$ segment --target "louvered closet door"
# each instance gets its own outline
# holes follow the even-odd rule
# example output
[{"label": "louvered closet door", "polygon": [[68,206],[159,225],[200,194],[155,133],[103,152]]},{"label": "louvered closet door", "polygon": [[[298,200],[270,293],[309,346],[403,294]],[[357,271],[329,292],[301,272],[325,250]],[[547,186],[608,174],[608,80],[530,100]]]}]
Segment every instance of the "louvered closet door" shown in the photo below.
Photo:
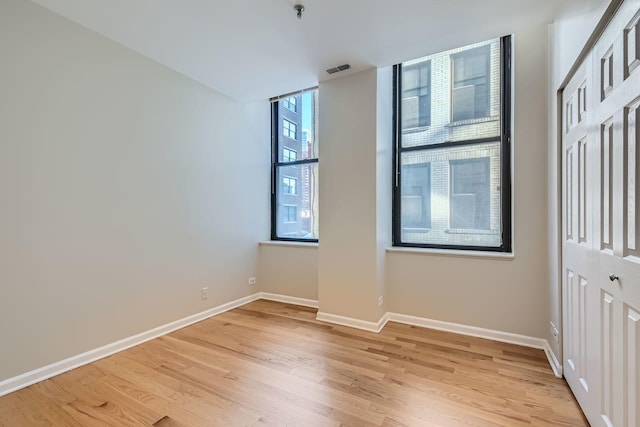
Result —
[{"label": "louvered closet door", "polygon": [[640,0],[626,0],[563,93],[563,361],[565,376],[592,426],[640,426],[640,218],[638,207],[640,167]]}]

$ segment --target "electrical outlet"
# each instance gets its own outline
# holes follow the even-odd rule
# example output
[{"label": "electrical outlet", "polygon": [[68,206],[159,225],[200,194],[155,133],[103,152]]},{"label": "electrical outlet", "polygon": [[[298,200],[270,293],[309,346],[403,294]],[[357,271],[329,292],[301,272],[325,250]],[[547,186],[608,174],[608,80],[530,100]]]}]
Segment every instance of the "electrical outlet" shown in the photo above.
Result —
[{"label": "electrical outlet", "polygon": [[559,345],[559,332],[554,323],[551,320],[550,325],[550,329],[553,336],[557,344],[558,343]]},{"label": "electrical outlet", "polygon": [[379,296],[378,301],[378,305],[380,308],[383,304],[384,300],[383,301],[383,296]]},{"label": "electrical outlet", "polygon": [[248,284],[251,285],[255,285],[256,283],[256,277],[250,277],[248,280]]},{"label": "electrical outlet", "polygon": [[201,300],[205,300],[208,299],[208,292],[209,288],[207,287],[203,287],[201,290]]}]

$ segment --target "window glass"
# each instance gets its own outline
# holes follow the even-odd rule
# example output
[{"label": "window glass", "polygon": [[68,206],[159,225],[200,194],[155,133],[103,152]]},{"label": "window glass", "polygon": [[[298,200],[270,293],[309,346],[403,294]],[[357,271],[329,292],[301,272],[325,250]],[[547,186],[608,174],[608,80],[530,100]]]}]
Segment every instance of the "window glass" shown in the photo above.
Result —
[{"label": "window glass", "polygon": [[318,241],[318,149],[317,126],[318,103],[317,88],[294,96],[287,96],[272,103],[273,164],[272,209],[272,240]]},{"label": "window glass", "polygon": [[509,96],[510,75],[502,68],[510,56],[510,36],[474,44],[403,63],[395,66],[396,82],[394,96],[402,102],[395,102],[398,127],[395,147],[397,160],[394,164],[396,179],[394,203],[394,245],[410,246],[501,251],[511,251],[510,163],[509,112],[510,98],[505,105],[503,96]]}]

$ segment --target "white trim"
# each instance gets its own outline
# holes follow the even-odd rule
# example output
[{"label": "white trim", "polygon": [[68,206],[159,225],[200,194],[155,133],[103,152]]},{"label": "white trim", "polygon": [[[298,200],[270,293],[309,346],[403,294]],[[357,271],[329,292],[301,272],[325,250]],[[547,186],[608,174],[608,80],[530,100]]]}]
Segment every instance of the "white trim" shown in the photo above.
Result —
[{"label": "white trim", "polygon": [[279,302],[296,305],[314,308],[318,308],[318,301],[316,300],[307,299],[277,294],[262,292],[257,294],[260,299]]},{"label": "white trim", "polygon": [[259,299],[261,294],[257,293],[221,305],[138,334],[68,358],[5,380],[0,382],[0,397],[36,383],[114,354],[198,322],[246,304]]},{"label": "white trim", "polygon": [[297,248],[308,248],[317,249],[319,245],[318,242],[313,242],[291,241],[286,241],[263,241],[259,242],[259,246],[279,246]]},{"label": "white trim", "polygon": [[488,329],[442,321],[423,318],[396,313],[388,313],[388,321],[449,332],[507,343],[544,350],[554,375],[559,378],[562,378],[562,368],[554,354],[547,340],[523,335]]},{"label": "white trim", "polygon": [[449,257],[473,258],[490,259],[509,261],[515,259],[515,252],[505,253],[501,252],[479,251],[454,250],[434,248],[404,247],[401,247],[392,247],[386,248],[386,252],[391,253],[404,253],[420,255],[442,256]]},{"label": "white trim", "polygon": [[563,378],[563,369],[562,365],[559,361],[552,349],[547,340],[544,350],[555,376],[558,378]]},{"label": "white trim", "polygon": [[322,312],[318,312],[316,318],[319,321],[341,325],[371,332],[379,333],[386,324],[389,319],[389,313],[385,313],[377,322],[368,321]]},{"label": "white trim", "polygon": [[527,336],[472,326],[430,319],[395,313],[389,313],[389,321],[392,321],[405,324],[449,332],[507,343],[540,349],[544,349],[547,344],[547,340]]}]

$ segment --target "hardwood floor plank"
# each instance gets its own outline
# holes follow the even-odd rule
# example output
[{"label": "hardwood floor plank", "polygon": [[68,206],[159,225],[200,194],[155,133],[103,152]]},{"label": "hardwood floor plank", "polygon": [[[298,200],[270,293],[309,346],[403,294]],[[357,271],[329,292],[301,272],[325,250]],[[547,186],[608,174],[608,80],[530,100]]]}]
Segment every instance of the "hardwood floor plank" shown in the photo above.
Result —
[{"label": "hardwood floor plank", "polygon": [[207,426],[479,426],[588,426],[565,382],[553,376],[543,351],[471,337],[390,322],[379,334],[318,322],[315,309],[268,301],[259,300],[0,398],[0,426],[87,426],[138,425],[162,427]]}]

